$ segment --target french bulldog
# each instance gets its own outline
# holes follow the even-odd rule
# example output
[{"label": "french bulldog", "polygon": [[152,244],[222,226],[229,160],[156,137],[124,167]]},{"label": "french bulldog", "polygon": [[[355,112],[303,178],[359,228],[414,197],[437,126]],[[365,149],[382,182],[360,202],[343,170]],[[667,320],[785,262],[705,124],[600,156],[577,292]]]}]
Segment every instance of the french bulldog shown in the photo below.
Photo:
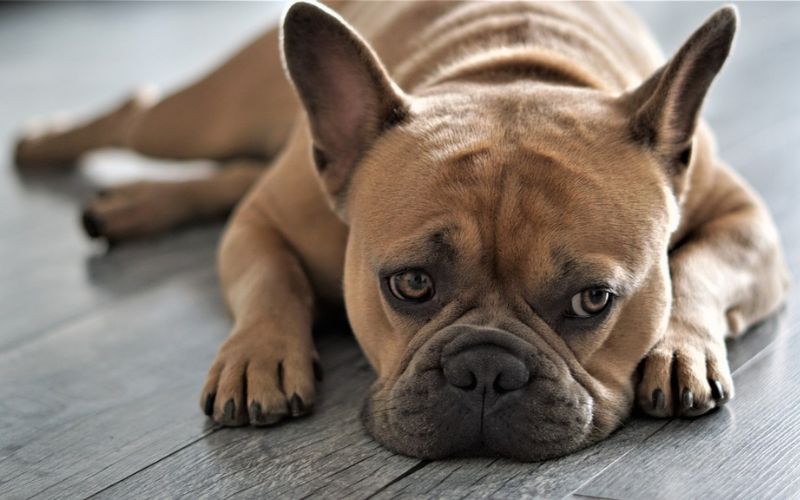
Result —
[{"label": "french bulldog", "polygon": [[199,402],[206,414],[221,425],[268,425],[309,412],[314,402],[317,358],[310,328],[322,303],[343,301],[354,334],[378,376],[363,407],[363,421],[373,438],[398,453],[429,459],[468,454],[492,454],[527,461],[560,456],[603,439],[620,426],[636,406],[654,417],[697,417],[723,405],[735,395],[724,344],[776,310],[785,296],[788,280],[778,235],[763,202],[717,155],[710,129],[698,116],[709,87],[729,54],[738,22],[734,7],[718,9],[666,62],[641,22],[620,3],[341,2],[328,6],[301,2],[289,6],[280,28],[265,33],[203,79],[163,99],[139,91],[120,106],[88,122],[28,132],[17,142],[16,159],[21,168],[71,164],[87,150],[105,146],[125,147],[155,157],[216,159],[225,165],[211,178],[179,183],[141,183],[115,188],[91,202],[82,217],[88,235],[116,241],[162,232],[186,221],[219,216],[235,206],[219,250],[219,275],[234,324],[209,371]]}]

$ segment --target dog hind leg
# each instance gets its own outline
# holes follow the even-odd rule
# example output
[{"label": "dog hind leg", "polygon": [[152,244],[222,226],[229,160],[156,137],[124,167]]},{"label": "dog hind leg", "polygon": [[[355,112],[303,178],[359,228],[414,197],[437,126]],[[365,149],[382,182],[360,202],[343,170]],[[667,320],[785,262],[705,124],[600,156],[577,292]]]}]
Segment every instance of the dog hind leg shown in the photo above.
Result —
[{"label": "dog hind leg", "polygon": [[19,168],[26,169],[47,166],[69,166],[74,164],[82,154],[99,147],[123,147],[151,157],[178,159],[211,159],[223,161],[243,157],[267,159],[274,156],[286,141],[299,108],[295,95],[282,70],[277,29],[272,29],[256,39],[205,77],[159,101],[152,92],[137,92],[121,105],[81,124],[66,126],[56,124],[23,133],[16,145],[15,160]]}]

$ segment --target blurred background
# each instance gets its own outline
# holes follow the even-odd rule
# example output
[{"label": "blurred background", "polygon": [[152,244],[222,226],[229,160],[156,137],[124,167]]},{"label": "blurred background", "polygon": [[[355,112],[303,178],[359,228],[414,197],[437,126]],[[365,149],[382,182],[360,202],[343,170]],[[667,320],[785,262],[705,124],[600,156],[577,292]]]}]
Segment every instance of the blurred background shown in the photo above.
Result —
[{"label": "blurred background", "polygon": [[[798,492],[795,465],[800,462],[800,434],[793,400],[799,397],[796,330],[797,286],[790,300],[788,326],[750,336],[730,349],[739,395],[731,409],[696,424],[671,422],[664,433],[661,422],[639,420],[596,449],[531,469],[507,464],[497,471],[489,461],[426,466],[377,448],[361,433],[357,415],[361,397],[371,380],[370,370],[345,332],[318,340],[328,374],[316,414],[307,420],[265,432],[211,428],[195,402],[207,367],[230,326],[215,282],[214,255],[222,224],[188,228],[171,235],[112,248],[84,237],[79,222],[80,209],[96,186],[160,172],[176,176],[212,167],[204,162],[162,170],[137,157],[106,152],[86,159],[76,172],[19,174],[10,160],[14,138],[25,121],[59,112],[85,117],[116,103],[142,83],[150,83],[167,92],[203,74],[279,18],[284,6],[281,2],[2,2],[0,12],[0,498],[83,497],[100,492],[108,496],[184,496],[199,492],[212,495],[244,488],[250,494],[312,493],[323,486],[328,493],[404,491],[411,494],[487,494],[513,476],[516,489],[550,497],[579,492],[606,497],[630,496],[630,489],[656,497],[749,488],[719,473],[734,461],[760,483],[774,493]],[[800,275],[800,173],[798,147],[800,135],[800,3],[739,3],[741,26],[733,54],[712,87],[704,114],[717,134],[722,156],[762,194],[777,220],[794,276]],[[721,3],[631,3],[649,24],[668,55]],[[655,458],[692,480],[665,489],[664,476],[635,471],[654,456],[632,452],[647,439],[647,449],[662,450]],[[587,483],[623,456],[631,457],[617,466],[624,481]],[[467,485],[487,469],[484,483]],[[787,432],[775,439],[777,427]],[[691,465],[703,460],[705,470]]]}]

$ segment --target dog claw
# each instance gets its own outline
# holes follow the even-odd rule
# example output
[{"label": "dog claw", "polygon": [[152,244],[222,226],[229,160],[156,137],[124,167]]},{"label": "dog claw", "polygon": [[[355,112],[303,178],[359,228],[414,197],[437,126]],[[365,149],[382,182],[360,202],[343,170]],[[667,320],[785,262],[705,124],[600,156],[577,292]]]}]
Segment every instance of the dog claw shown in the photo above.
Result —
[{"label": "dog claw", "polygon": [[290,403],[291,416],[296,417],[302,415],[306,412],[306,408],[304,403],[300,397],[296,393],[291,396]]},{"label": "dog claw", "polygon": [[233,422],[235,414],[235,404],[232,398],[226,402],[224,409],[224,419],[228,422]]},{"label": "dog claw", "polygon": [[689,388],[684,388],[682,395],[682,409],[687,410],[693,408],[694,404],[694,397],[693,393]]},{"label": "dog claw", "polygon": [[213,407],[215,395],[213,393],[209,393],[206,397],[204,405],[204,412],[207,416],[211,416],[213,413]]},{"label": "dog claw", "polygon": [[652,394],[652,406],[654,410],[661,410],[665,409],[665,405],[666,405],[664,392],[660,388],[654,390]]},{"label": "dog claw", "polygon": [[709,380],[709,384],[711,388],[712,398],[719,403],[724,404],[727,400],[725,392],[719,380],[713,379],[715,380]]},{"label": "dog claw", "polygon": [[82,213],[81,219],[82,225],[84,229],[88,236],[92,238],[97,238],[101,236],[103,227],[102,221],[98,218],[91,212],[87,210]]},{"label": "dog claw", "polygon": [[250,405],[250,417],[253,422],[259,423],[263,420],[263,416],[261,404],[255,401]]}]

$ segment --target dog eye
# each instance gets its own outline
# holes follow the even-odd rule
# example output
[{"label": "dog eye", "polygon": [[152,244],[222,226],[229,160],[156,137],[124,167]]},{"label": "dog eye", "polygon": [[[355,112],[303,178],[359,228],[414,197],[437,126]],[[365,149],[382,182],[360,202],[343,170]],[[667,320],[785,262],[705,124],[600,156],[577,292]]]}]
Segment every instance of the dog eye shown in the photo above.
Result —
[{"label": "dog eye", "polygon": [[389,288],[393,295],[400,300],[412,302],[424,302],[430,300],[434,294],[434,287],[433,280],[426,272],[419,270],[407,270],[395,274],[389,277]]},{"label": "dog eye", "polygon": [[599,288],[591,288],[582,291],[574,295],[571,300],[569,315],[580,318],[588,318],[596,315],[604,311],[611,302],[612,297],[611,293],[606,290]]}]

